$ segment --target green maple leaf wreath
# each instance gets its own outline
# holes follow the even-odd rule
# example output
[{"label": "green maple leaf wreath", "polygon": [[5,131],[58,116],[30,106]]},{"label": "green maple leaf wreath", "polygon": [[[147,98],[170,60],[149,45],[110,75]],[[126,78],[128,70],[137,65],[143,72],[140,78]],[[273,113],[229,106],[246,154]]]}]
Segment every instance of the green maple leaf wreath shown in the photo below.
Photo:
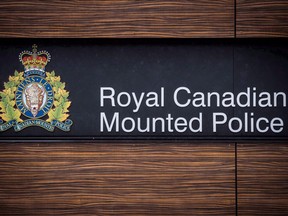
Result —
[{"label": "green maple leaf wreath", "polygon": [[[4,90],[0,92],[0,118],[7,122],[14,120],[18,122],[24,122],[21,118],[21,113],[16,107],[15,97],[15,93],[19,84],[24,80],[24,72],[15,71],[14,76],[9,76],[9,81],[4,83]],[[69,116],[69,111],[68,109],[72,102],[68,100],[69,92],[65,90],[65,83],[61,81],[60,76],[55,76],[55,71],[50,72],[46,72],[46,79],[51,85],[53,89],[54,95],[54,101],[52,109],[48,113],[48,117],[47,122],[51,122],[53,120],[57,120],[61,122],[65,121]]]},{"label": "green maple leaf wreath", "polygon": [[60,81],[61,80],[60,76],[55,76],[55,72],[53,70],[50,74],[50,72],[46,72],[46,79],[51,85],[53,89],[54,95],[54,101],[52,109],[48,112],[48,117],[47,122],[51,122],[53,120],[57,120],[61,122],[65,121],[69,116],[69,112],[68,108],[70,107],[71,103],[72,102],[68,100],[69,94],[69,92],[65,90],[65,83]]},{"label": "green maple leaf wreath", "polygon": [[0,118],[7,122],[13,120],[17,120],[15,121],[20,122],[24,121],[19,117],[21,116],[21,112],[14,106],[16,105],[15,98],[15,93],[17,89],[17,87],[24,79],[23,74],[25,73],[23,72],[14,71],[14,76],[9,76],[9,81],[4,83],[4,90],[0,92]]}]

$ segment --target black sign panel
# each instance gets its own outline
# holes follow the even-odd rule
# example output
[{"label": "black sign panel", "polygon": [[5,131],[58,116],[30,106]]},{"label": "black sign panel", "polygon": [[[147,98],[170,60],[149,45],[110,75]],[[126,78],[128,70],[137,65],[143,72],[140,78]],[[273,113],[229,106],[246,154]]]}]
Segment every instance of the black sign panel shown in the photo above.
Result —
[{"label": "black sign panel", "polygon": [[168,40],[128,40],[56,39],[14,40],[3,39],[0,46],[0,136],[0,140],[33,139],[70,140],[135,139],[236,139],[272,139],[279,140],[288,138],[287,86],[288,70],[288,44],[286,40]]}]

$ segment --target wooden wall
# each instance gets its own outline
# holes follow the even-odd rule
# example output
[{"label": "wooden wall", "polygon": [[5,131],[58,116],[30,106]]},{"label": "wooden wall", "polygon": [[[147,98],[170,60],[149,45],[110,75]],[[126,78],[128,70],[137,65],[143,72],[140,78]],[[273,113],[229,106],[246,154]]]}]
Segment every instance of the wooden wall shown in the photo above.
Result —
[{"label": "wooden wall", "polygon": [[236,30],[235,32],[237,37],[245,37],[243,38],[252,37],[288,37],[288,26],[287,22],[288,18],[288,1],[284,0],[263,0],[259,1],[255,0],[236,0],[236,25],[235,23]]},{"label": "wooden wall", "polygon": [[192,211],[196,215],[233,215],[235,211],[235,177],[234,144],[218,144],[162,143],[136,144],[102,143],[92,144],[78,143],[68,144],[36,143],[32,144],[12,143],[0,145],[0,201],[1,207],[0,214],[5,215],[99,215],[191,215]]},{"label": "wooden wall", "polygon": [[0,4],[0,34],[6,37],[94,37],[111,37],[115,38],[122,37],[215,37],[233,37],[234,33],[234,22],[233,18],[234,6],[234,0],[219,0],[215,1],[199,0],[194,1],[186,0],[147,0],[143,1],[131,0],[80,0],[63,1],[59,0],[44,1],[32,0],[2,0]]},{"label": "wooden wall", "polygon": [[272,143],[264,143],[252,144],[246,143],[237,145],[237,190],[238,211],[239,215],[288,215],[288,188],[287,184],[288,180],[288,143]]},{"label": "wooden wall", "polygon": [[[134,143],[129,141],[122,143],[43,143],[39,142],[27,143],[0,143],[0,215],[246,215],[288,215],[288,156],[288,143],[268,143],[264,141],[259,143],[220,143],[179,142],[159,143]],[[96,38],[103,37],[124,38],[145,37],[195,38],[276,37],[288,37],[288,1],[272,0],[218,0],[197,0],[193,1],[183,0],[149,0],[145,1],[127,0],[103,1],[98,0],[44,1],[32,0],[28,1],[2,0],[0,4],[0,37],[22,37],[26,38],[57,37],[89,37]]]}]

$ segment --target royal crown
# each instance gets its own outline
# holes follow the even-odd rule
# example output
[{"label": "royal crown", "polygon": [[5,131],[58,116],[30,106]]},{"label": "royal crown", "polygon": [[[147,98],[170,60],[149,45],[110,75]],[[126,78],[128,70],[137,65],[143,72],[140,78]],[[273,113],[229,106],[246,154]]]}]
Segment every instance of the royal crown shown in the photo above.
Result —
[{"label": "royal crown", "polygon": [[25,70],[25,72],[32,71],[38,71],[45,72],[45,67],[50,60],[51,58],[50,54],[46,51],[38,51],[37,53],[37,46],[35,43],[32,47],[32,52],[30,51],[24,51],[20,53],[19,57],[20,63],[21,61],[24,66]]}]

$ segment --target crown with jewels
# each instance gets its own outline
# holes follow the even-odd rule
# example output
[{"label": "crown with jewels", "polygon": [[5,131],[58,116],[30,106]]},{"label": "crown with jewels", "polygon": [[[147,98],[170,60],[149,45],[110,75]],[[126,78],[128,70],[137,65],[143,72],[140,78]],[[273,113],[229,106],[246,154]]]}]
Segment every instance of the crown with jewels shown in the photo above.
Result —
[{"label": "crown with jewels", "polygon": [[45,66],[46,66],[49,61],[50,63],[51,58],[50,54],[46,51],[38,51],[37,53],[37,46],[35,43],[32,47],[32,52],[30,51],[24,51],[20,53],[19,58],[20,62],[24,65],[25,71],[25,73],[31,71],[31,72],[34,71],[45,72]]}]

